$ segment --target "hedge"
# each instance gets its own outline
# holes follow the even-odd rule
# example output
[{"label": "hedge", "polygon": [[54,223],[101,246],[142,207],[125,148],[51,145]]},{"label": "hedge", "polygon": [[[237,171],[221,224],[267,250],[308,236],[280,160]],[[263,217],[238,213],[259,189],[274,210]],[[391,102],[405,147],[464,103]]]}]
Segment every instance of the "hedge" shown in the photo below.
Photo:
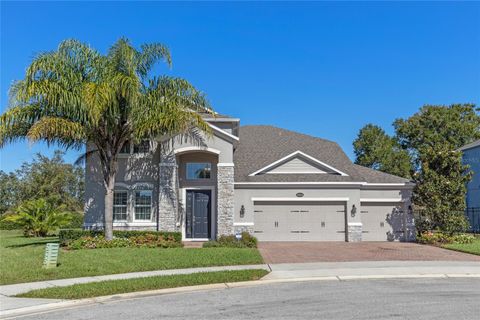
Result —
[{"label": "hedge", "polygon": [[[69,242],[79,239],[83,237],[93,237],[105,234],[104,233],[103,230],[93,230],[71,229],[61,229],[59,232],[59,240],[61,245],[64,246],[68,245]],[[156,235],[160,235],[166,238],[170,236],[174,238],[175,242],[182,243],[182,236],[180,232],[151,231],[127,230],[114,230],[113,234],[115,238],[126,238],[142,236],[150,234]]]}]

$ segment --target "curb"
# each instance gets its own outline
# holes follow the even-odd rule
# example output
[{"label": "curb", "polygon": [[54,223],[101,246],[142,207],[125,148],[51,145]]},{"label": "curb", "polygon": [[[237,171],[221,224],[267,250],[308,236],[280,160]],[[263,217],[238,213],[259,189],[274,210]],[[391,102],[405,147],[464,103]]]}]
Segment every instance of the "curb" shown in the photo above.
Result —
[{"label": "curb", "polygon": [[332,276],[314,277],[275,279],[212,284],[162,289],[118,294],[91,298],[72,300],[66,300],[59,302],[8,310],[4,311],[0,311],[0,319],[8,319],[13,317],[30,315],[50,312],[58,310],[74,308],[92,304],[97,304],[137,299],[152,296],[202,291],[215,290],[221,290],[233,288],[249,287],[263,285],[279,283],[322,281],[336,281],[367,280],[396,279],[431,278],[439,278],[443,279],[454,278],[480,278],[480,274],[408,274],[404,275],[379,275],[357,276]]}]

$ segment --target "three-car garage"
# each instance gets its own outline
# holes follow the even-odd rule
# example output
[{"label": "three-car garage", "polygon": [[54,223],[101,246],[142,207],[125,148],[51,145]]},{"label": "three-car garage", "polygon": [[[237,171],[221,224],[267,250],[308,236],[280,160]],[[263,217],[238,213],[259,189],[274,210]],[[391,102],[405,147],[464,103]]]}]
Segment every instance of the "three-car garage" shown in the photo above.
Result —
[{"label": "three-car garage", "polygon": [[[282,200],[269,201],[254,201],[254,221],[253,232],[259,241],[348,241],[347,234],[348,230],[347,201],[296,201]],[[405,224],[403,202],[379,202],[362,200],[360,208],[349,214],[359,215],[362,237],[362,241],[388,241],[399,240],[403,233]]]}]

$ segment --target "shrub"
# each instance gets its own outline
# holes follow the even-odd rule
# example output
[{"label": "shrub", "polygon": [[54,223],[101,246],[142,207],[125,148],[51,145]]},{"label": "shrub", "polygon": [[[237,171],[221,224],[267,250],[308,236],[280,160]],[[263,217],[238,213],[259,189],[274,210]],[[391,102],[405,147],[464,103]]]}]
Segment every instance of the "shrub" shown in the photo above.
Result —
[{"label": "shrub", "polygon": [[240,241],[234,236],[236,235],[221,236],[215,241],[209,241],[203,244],[203,248],[221,247],[240,248],[257,248],[257,239],[249,234],[248,232],[243,232]]},{"label": "shrub", "polygon": [[2,220],[15,223],[21,226],[23,229],[25,236],[30,236],[43,237],[53,233],[59,228],[66,226],[72,221],[72,213],[65,211],[63,206],[56,206],[46,200],[46,199],[41,198],[34,200],[26,201],[16,208],[15,213],[4,218]]},{"label": "shrub", "polygon": [[137,247],[160,248],[171,248],[182,247],[182,243],[176,241],[172,235],[165,236],[159,233],[156,234],[150,233],[148,234],[128,237],[116,237],[109,241],[106,240],[103,235],[93,236],[84,236],[78,239],[70,241],[67,246],[68,249],[76,250],[81,249],[111,248],[126,247]]},{"label": "shrub", "polygon": [[12,215],[10,214],[5,214],[1,217],[0,222],[0,230],[13,230],[22,229],[22,225],[16,222],[10,221],[7,220],[6,217]]},{"label": "shrub", "polygon": [[[142,236],[152,235],[155,237],[162,237],[176,243],[181,244],[182,237],[180,232],[147,231],[127,230],[114,230],[113,233],[115,239],[127,239],[137,237],[138,241],[142,241]],[[61,229],[59,233],[59,241],[62,246],[68,246],[73,241],[83,238],[90,237],[95,238],[99,238],[103,236],[103,230],[93,230],[71,229]]]},{"label": "shrub", "polygon": [[417,238],[417,242],[424,244],[440,245],[454,243],[463,244],[472,243],[475,239],[474,235],[462,234],[451,235],[440,232],[435,232],[427,231],[429,232],[424,232],[420,234]]},{"label": "shrub", "polygon": [[415,215],[415,224],[416,228],[419,233],[423,233],[427,232],[431,230],[436,230],[447,233],[451,235],[464,232],[469,229],[469,224],[468,220],[465,215],[464,211],[453,211],[441,212],[433,211],[429,208],[420,210],[416,210]]},{"label": "shrub", "polygon": [[453,238],[453,243],[462,244],[466,244],[473,243],[475,240],[475,236],[468,234],[457,234],[459,235],[455,235],[451,238]]},{"label": "shrub", "polygon": [[83,213],[79,212],[73,212],[72,214],[72,218],[69,224],[64,227],[64,228],[73,229],[78,229],[83,227],[84,217]]}]

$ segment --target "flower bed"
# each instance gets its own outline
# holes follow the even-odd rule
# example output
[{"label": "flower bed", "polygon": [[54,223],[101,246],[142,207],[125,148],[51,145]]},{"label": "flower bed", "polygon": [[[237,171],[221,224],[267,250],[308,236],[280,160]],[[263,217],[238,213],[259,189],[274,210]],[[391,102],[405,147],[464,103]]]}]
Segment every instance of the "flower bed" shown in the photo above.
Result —
[{"label": "flower bed", "polygon": [[109,248],[130,247],[134,247],[141,248],[139,247],[156,248],[177,248],[183,246],[181,242],[178,242],[174,236],[170,235],[165,236],[161,234],[148,234],[128,237],[116,237],[108,242],[103,235],[93,236],[85,236],[75,240],[70,241],[66,246],[66,248],[71,250],[86,249]]},{"label": "flower bed", "polygon": [[473,243],[475,239],[474,235],[464,234],[458,234],[450,235],[440,232],[436,232],[428,231],[423,233],[417,237],[417,242],[424,244],[438,245],[439,246],[446,244],[466,244]]},{"label": "flower bed", "polygon": [[[114,230],[113,233],[115,239],[121,239],[151,235],[159,237],[163,237],[165,239],[169,239],[173,238],[172,242],[173,241],[181,244],[182,237],[180,232],[149,231],[123,230]],[[59,233],[59,241],[62,246],[68,246],[72,241],[77,240],[83,238],[100,238],[104,235],[102,230],[93,230],[71,229],[61,229]],[[118,240],[119,244],[122,240]]]},{"label": "flower bed", "polygon": [[249,234],[248,232],[243,232],[240,239],[237,239],[234,235],[224,236],[220,236],[217,241],[209,241],[203,244],[203,248],[219,247],[240,248],[257,248],[257,239]]}]

